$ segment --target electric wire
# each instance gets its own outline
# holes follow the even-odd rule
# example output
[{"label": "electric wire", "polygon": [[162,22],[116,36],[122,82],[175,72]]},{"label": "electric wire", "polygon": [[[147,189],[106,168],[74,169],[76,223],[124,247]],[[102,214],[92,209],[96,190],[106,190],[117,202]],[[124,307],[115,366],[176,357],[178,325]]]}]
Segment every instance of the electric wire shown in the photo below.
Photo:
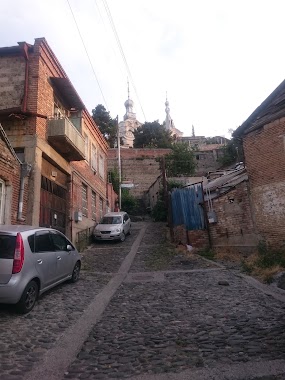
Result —
[{"label": "electric wire", "polygon": [[98,86],[105,104],[107,110],[108,112],[108,107],[107,102],[105,98],[101,87],[97,76],[91,60],[89,55],[81,33],[77,22],[73,11],[71,6],[69,0],[67,0],[67,2],[68,4],[72,15],[79,35],[87,56],[92,69],[94,75]]},{"label": "electric wire", "polygon": [[102,0],[104,6],[111,26],[116,39],[117,43],[119,49],[125,65],[126,69],[131,81],[136,95],[139,102],[140,107],[145,120],[146,122],[146,117],[141,103],[136,88],[131,72],[124,53],[118,34],[109,8],[107,1],[108,0]]},{"label": "electric wire", "polygon": [[[107,31],[108,30],[105,22],[102,16],[102,14],[98,5],[97,0],[94,0],[94,2],[95,4],[99,15],[102,23],[104,26],[106,33]],[[115,49],[113,44],[112,43],[113,42],[109,37],[110,42],[111,42],[112,49],[114,53],[115,57],[116,55],[118,59],[119,57],[117,51]],[[123,72],[121,65],[118,65],[121,73],[123,77],[125,74]],[[107,33],[106,34],[107,36]]]}]

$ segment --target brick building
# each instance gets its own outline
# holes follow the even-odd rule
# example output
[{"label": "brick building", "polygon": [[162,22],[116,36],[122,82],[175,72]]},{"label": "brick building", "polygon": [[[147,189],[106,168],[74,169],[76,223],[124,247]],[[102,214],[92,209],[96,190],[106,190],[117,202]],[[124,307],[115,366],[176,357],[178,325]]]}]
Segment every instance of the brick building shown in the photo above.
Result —
[{"label": "brick building", "polygon": [[[208,226],[212,248],[234,248],[240,251],[249,252],[255,249],[258,242],[258,237],[252,213],[251,200],[249,186],[248,175],[245,168],[226,170],[222,175],[211,180],[204,186],[204,198],[205,208],[208,218]],[[215,173],[212,175],[215,177]]]},{"label": "brick building", "polygon": [[234,136],[242,138],[245,159],[249,180],[253,214],[257,229],[260,239],[265,241],[272,246],[277,247],[284,246],[285,240],[284,236],[285,226],[285,102],[285,81],[283,81],[248,118],[234,133]]},{"label": "brick building", "polygon": [[22,198],[27,198],[27,186],[25,186],[24,178],[21,174],[21,164],[12,147],[10,144],[5,132],[0,123],[0,224],[15,224],[19,216],[25,215],[26,211],[21,209],[20,196],[20,183],[22,178],[22,185],[23,190],[22,194]]},{"label": "brick building", "polygon": [[76,233],[93,225],[108,208],[112,207],[107,197],[107,166],[106,159],[108,146],[96,125],[54,54],[44,38],[38,38],[33,45],[23,42],[16,46],[0,48],[0,121],[8,137],[10,142],[21,161],[31,165],[31,170],[27,184],[29,195],[24,201],[25,223],[42,226],[52,226],[64,232],[75,241]]}]

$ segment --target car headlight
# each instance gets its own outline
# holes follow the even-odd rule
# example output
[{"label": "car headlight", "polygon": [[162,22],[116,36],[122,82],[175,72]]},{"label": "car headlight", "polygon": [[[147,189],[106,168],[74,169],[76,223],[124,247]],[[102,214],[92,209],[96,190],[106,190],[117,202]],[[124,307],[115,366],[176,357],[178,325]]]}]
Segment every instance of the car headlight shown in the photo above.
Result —
[{"label": "car headlight", "polygon": [[115,231],[120,233],[121,232],[121,228],[117,228]]},{"label": "car headlight", "polygon": [[95,228],[94,233],[100,233],[100,230],[96,229]]}]

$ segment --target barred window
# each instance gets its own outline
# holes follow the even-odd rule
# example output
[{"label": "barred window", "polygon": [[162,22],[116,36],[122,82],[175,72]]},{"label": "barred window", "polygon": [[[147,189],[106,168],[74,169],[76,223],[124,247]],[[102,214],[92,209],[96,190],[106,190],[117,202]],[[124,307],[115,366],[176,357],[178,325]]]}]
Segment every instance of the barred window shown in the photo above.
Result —
[{"label": "barred window", "polygon": [[96,221],[96,194],[93,190],[92,192],[92,200],[91,198],[92,204],[92,219]]},{"label": "barred window", "polygon": [[88,203],[87,190],[87,186],[84,184],[82,184],[82,215],[87,217],[88,215]]},{"label": "barred window", "polygon": [[4,213],[5,195],[5,182],[1,180],[0,181],[0,224],[4,224]]},{"label": "barred window", "polygon": [[88,163],[89,161],[89,139],[87,134],[85,132],[84,134],[83,137],[84,135],[85,145],[85,159]]},{"label": "barred window", "polygon": [[103,200],[100,196],[99,202],[99,206],[100,216],[100,221],[103,216]]},{"label": "barred window", "polygon": [[97,171],[97,149],[95,145],[93,144],[92,143],[91,156],[91,168],[96,171]]},{"label": "barred window", "polygon": [[104,179],[105,175],[104,177],[104,159],[102,155],[100,153],[99,158],[99,174],[102,179]]}]

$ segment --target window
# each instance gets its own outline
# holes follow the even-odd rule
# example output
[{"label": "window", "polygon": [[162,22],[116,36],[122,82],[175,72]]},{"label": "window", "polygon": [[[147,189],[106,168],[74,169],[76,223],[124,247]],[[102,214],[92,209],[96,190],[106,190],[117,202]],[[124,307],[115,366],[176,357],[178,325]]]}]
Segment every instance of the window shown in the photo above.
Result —
[{"label": "window", "polygon": [[100,221],[103,215],[103,200],[100,196],[99,202],[99,206],[100,216]]},{"label": "window", "polygon": [[91,168],[95,171],[97,171],[97,149],[95,145],[93,144],[92,143],[91,156]]},{"label": "window", "polygon": [[37,232],[35,235],[35,251],[33,251],[33,243],[32,245],[33,240],[31,237],[30,235],[28,239],[32,251],[35,252],[50,252],[54,251],[54,247],[52,241],[51,242],[49,231],[40,231],[42,232]]},{"label": "window", "polygon": [[89,139],[87,134],[85,132],[83,135],[85,142],[85,159],[88,163],[89,161]]},{"label": "window", "polygon": [[88,215],[88,205],[87,190],[87,186],[84,184],[82,184],[82,215],[87,217]]},{"label": "window", "polygon": [[91,200],[92,204],[91,203],[92,213],[92,219],[96,221],[96,193],[92,191],[92,196]]},{"label": "window", "polygon": [[5,196],[5,182],[2,180],[0,180],[0,224],[4,224],[4,214]]},{"label": "window", "polygon": [[102,155],[100,153],[99,158],[99,174],[102,179],[104,179],[104,159]]},{"label": "window", "polygon": [[60,234],[55,232],[51,232],[50,236],[53,243],[56,251],[66,251],[67,249],[68,242],[64,236],[60,235]]}]

